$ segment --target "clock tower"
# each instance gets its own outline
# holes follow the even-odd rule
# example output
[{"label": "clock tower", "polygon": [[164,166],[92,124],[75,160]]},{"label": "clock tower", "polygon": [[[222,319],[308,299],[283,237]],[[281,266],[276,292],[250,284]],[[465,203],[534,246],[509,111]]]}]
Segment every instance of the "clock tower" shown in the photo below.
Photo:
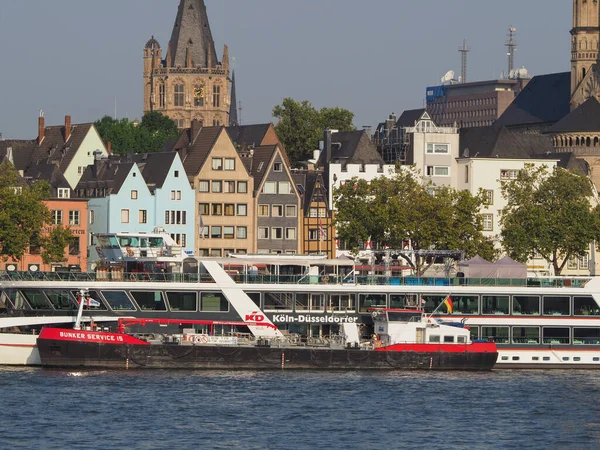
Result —
[{"label": "clock tower", "polygon": [[164,55],[163,50],[154,36],[146,44],[144,50],[144,112],[158,111],[174,120],[180,128],[189,128],[192,120],[197,120],[205,126],[229,125],[230,97],[230,73],[228,49],[225,44],[221,62],[218,59],[209,24],[204,0],[180,0],[179,6],[171,37]]},{"label": "clock tower", "polygon": [[598,81],[598,74],[600,70],[597,66],[599,53],[600,31],[600,17],[599,0],[573,0],[573,27],[571,31],[571,110],[575,109],[588,98],[592,96],[600,97],[600,85]]}]

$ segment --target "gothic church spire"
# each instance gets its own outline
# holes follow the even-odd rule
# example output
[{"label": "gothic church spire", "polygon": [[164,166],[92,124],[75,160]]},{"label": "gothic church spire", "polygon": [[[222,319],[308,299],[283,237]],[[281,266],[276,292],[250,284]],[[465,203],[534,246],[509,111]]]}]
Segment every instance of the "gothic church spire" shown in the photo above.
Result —
[{"label": "gothic church spire", "polygon": [[229,118],[229,122],[230,126],[238,126],[239,124],[238,120],[237,107],[236,89],[235,82],[235,70],[232,71],[231,86],[230,105]]}]

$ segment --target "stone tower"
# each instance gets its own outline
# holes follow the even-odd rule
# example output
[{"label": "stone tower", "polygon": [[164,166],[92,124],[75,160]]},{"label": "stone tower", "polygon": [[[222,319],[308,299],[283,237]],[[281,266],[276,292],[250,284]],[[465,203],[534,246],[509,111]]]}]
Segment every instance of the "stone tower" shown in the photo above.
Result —
[{"label": "stone tower", "polygon": [[575,109],[589,97],[600,95],[600,87],[597,74],[598,70],[597,66],[599,50],[600,32],[600,11],[598,0],[573,0],[573,27],[571,31],[571,45],[572,49],[571,66],[571,110]]},{"label": "stone tower", "polygon": [[230,73],[228,49],[225,44],[221,63],[218,60],[209,24],[204,0],[180,0],[179,6],[170,41],[163,59],[163,50],[153,36],[146,44],[144,50],[144,112],[158,111],[175,120],[180,128],[191,127],[191,121],[195,119],[201,122],[204,126],[229,125],[230,100],[229,96],[230,82]]}]

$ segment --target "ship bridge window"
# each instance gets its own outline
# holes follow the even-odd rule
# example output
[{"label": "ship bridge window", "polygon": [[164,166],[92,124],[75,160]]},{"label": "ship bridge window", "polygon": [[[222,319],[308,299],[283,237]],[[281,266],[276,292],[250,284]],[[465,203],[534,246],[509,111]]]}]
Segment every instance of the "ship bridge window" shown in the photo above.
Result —
[{"label": "ship bridge window", "polygon": [[439,343],[440,341],[440,336],[438,335],[430,335],[429,338],[429,342],[432,343]]},{"label": "ship bridge window", "polygon": [[131,293],[134,299],[142,311],[166,311],[166,306],[164,301],[162,292],[158,291],[132,291]]},{"label": "ship bridge window", "polygon": [[466,343],[466,336],[457,336],[457,342],[460,343]]},{"label": "ship bridge window", "polygon": [[481,337],[486,338],[490,341],[503,344],[505,343],[509,343],[509,327],[490,327],[482,326],[481,329]]},{"label": "ship bridge window", "polygon": [[569,315],[570,311],[570,297],[566,296],[543,296],[543,315]]},{"label": "ship bridge window", "polygon": [[[91,291],[88,291],[88,298],[95,300],[100,303],[100,306],[88,306],[87,309],[96,310],[106,310],[108,309],[105,303],[101,297],[98,291],[93,290],[89,290]],[[71,291],[71,294],[77,299],[79,295],[79,291]]]},{"label": "ship bridge window", "polygon": [[189,292],[174,292],[170,291],[166,293],[169,305],[171,311],[197,311],[197,293],[188,291]]},{"label": "ship bridge window", "polygon": [[574,315],[600,315],[600,308],[591,296],[574,296],[573,301]]},{"label": "ship bridge window", "polygon": [[225,297],[222,293],[214,292],[202,292],[201,295],[201,311],[208,312],[229,312],[229,303]]},{"label": "ship bridge window", "polygon": [[4,294],[11,302],[15,309],[20,310],[24,309],[28,310],[32,308],[29,305],[25,300],[22,294],[18,290],[14,289],[5,289]]},{"label": "ship bridge window", "polygon": [[52,309],[46,297],[42,291],[38,289],[23,289],[21,292],[32,309]]},{"label": "ship bridge window", "polygon": [[444,343],[454,343],[454,336],[444,336]]},{"label": "ship bridge window", "polygon": [[506,315],[510,314],[510,308],[509,306],[510,300],[509,296],[482,296],[482,314],[487,315]]},{"label": "ship bridge window", "polygon": [[542,331],[543,344],[570,344],[570,329],[566,327],[544,327]]},{"label": "ship bridge window", "polygon": [[265,292],[263,297],[264,305],[264,310],[274,310],[278,311],[283,310],[287,310],[292,311],[293,308],[294,294],[290,292]]},{"label": "ship bridge window", "polygon": [[118,249],[119,247],[119,243],[116,237],[117,236],[97,236],[97,238],[98,246],[103,249]]},{"label": "ship bridge window", "polygon": [[478,305],[479,301],[479,296],[475,295],[469,295],[457,296],[453,295],[451,298],[453,303],[454,314],[461,314],[465,315],[472,314],[479,314],[479,309]]},{"label": "ship bridge window", "polygon": [[371,308],[386,308],[387,300],[385,294],[359,294],[359,312],[367,312]]},{"label": "ship bridge window", "polygon": [[518,315],[540,315],[540,296],[513,296],[513,314]]},{"label": "ship bridge window", "polygon": [[60,310],[74,310],[78,307],[73,298],[67,290],[54,290],[52,291],[45,291],[48,297],[55,309]]},{"label": "ship bridge window", "polygon": [[516,344],[540,344],[540,329],[537,327],[512,327],[512,342]]},{"label": "ship bridge window", "polygon": [[573,328],[573,344],[580,345],[595,345],[600,344],[600,328]]},{"label": "ship bridge window", "polygon": [[410,322],[414,318],[420,318],[422,313],[416,312],[393,312],[389,311],[388,314],[388,322],[399,322],[406,323]]},{"label": "ship bridge window", "polygon": [[100,292],[107,301],[112,310],[118,311],[133,310],[137,310],[127,295],[125,291],[108,291],[104,290]]}]

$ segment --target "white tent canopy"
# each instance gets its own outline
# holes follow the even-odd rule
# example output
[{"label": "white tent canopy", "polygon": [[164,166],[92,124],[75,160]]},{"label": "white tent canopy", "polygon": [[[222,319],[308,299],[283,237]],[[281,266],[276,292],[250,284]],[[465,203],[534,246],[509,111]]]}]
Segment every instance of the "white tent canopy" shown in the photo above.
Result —
[{"label": "white tent canopy", "polygon": [[496,269],[493,263],[489,262],[478,255],[468,260],[458,263],[459,271],[463,272],[466,278],[496,278]]}]

